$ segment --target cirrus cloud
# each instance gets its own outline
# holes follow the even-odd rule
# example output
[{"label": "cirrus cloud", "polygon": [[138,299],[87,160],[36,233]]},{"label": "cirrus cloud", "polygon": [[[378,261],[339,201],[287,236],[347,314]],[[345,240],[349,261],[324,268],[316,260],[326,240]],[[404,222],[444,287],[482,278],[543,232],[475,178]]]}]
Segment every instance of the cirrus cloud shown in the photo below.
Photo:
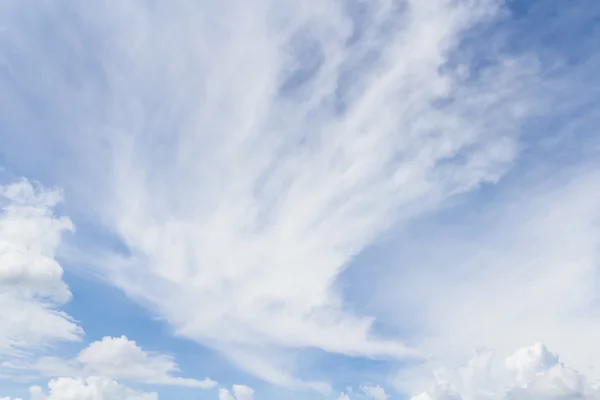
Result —
[{"label": "cirrus cloud", "polygon": [[[3,3],[4,61],[11,74],[0,82],[1,96],[10,107],[2,134],[4,148],[29,152],[15,163],[48,167],[43,174],[62,183],[74,195],[73,210],[116,235],[127,250],[115,255],[112,249],[80,253],[95,275],[116,286],[171,324],[175,332],[219,351],[238,366],[272,383],[296,387],[327,388],[323,382],[304,382],[294,374],[293,355],[307,347],[354,356],[397,359],[424,353],[448,357],[481,339],[504,345],[538,334],[558,341],[558,315],[571,314],[571,336],[584,331],[590,344],[597,331],[589,313],[569,314],[589,300],[595,231],[589,222],[595,217],[595,191],[589,197],[580,186],[555,205],[537,204],[518,218],[507,211],[511,234],[469,249],[481,259],[454,260],[466,272],[478,271],[466,282],[430,279],[423,262],[409,274],[380,277],[394,287],[385,294],[397,301],[418,288],[420,328],[417,351],[400,340],[383,336],[371,317],[351,308],[335,283],[354,258],[391,227],[438,210],[450,200],[501,179],[517,161],[529,131],[522,126],[532,117],[564,111],[562,91],[568,84],[574,97],[593,86],[589,80],[559,69],[541,62],[536,52],[518,52],[485,29],[507,15],[502,2],[491,0],[377,0],[362,4],[332,0],[301,2],[248,1],[218,1],[134,2],[116,5],[101,1],[62,5],[46,3],[32,10],[16,0]],[[41,145],[50,142],[64,152],[60,162]],[[22,91],[44,106],[43,114],[24,102]],[[512,287],[520,300],[507,306],[505,287]],[[53,34],[37,31],[57,20],[63,23]],[[553,227],[559,225],[578,237],[568,241]],[[469,316],[475,304],[482,324],[473,324]],[[29,125],[47,115],[43,131]],[[443,267],[430,269],[433,275],[452,275]],[[569,345],[583,362],[586,357],[576,344]],[[44,65],[44,75],[31,70],[30,66]],[[534,297],[527,282],[537,282]],[[509,334],[497,327],[515,327]],[[392,314],[378,309],[377,317]],[[577,273],[566,275],[564,265]],[[578,283],[586,289],[573,293]]]}]

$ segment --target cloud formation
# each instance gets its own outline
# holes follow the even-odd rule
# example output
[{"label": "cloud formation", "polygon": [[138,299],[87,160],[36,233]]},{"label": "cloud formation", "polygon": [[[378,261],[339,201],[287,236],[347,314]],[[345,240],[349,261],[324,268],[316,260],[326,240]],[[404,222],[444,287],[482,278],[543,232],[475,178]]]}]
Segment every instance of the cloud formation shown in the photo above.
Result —
[{"label": "cloud formation", "polygon": [[254,395],[254,390],[247,386],[243,385],[239,385],[235,384],[237,385],[233,385],[232,390],[233,394],[231,394],[229,390],[225,388],[219,388],[219,400],[252,400]]},{"label": "cloud formation", "polygon": [[90,377],[85,379],[63,378],[54,379],[48,383],[48,391],[46,394],[41,387],[35,386],[30,388],[30,399],[33,400],[158,400],[158,395],[155,393],[149,393],[139,392],[123,386],[108,378]]},{"label": "cloud formation", "polygon": [[[127,250],[86,252],[85,265],[171,324],[176,333],[215,349],[252,374],[282,386],[325,388],[322,383],[301,381],[292,362],[294,353],[309,348],[347,355],[398,359],[419,353],[402,341],[380,334],[372,318],[351,308],[335,283],[353,259],[390,228],[437,211],[450,200],[504,177],[527,145],[530,117],[558,113],[586,101],[585,95],[565,106],[563,90],[572,87],[574,97],[594,91],[589,78],[597,65],[584,62],[575,67],[581,75],[553,67],[566,60],[541,60],[537,53],[518,52],[487,29],[507,15],[502,2],[491,0],[376,0],[367,2],[309,1],[212,1],[136,2],[117,6],[98,0],[83,5],[46,3],[32,10],[16,0],[3,3],[4,61],[10,74],[0,80],[0,94],[10,108],[1,134],[8,157],[27,148],[24,159],[10,158],[24,168],[40,164],[47,179],[61,182],[73,196],[73,211],[117,236]],[[447,242],[465,246],[468,260],[444,251],[443,240],[429,246],[418,267],[379,278],[394,287],[383,291],[387,307],[419,301],[412,314],[420,353],[454,361],[465,348],[483,340],[503,352],[525,338],[559,345],[561,354],[573,354],[578,368],[600,358],[591,347],[599,330],[591,311],[596,244],[597,177],[588,175],[565,188],[525,188],[532,201],[516,212],[504,208],[470,245],[449,233]],[[76,326],[62,315],[52,314],[61,327],[59,338],[77,338]],[[401,323],[410,319],[380,307],[372,314]],[[59,161],[44,149],[50,142],[66,156]],[[38,29],[58,20],[63,23],[52,34]],[[22,92],[43,105],[44,114],[27,103]],[[574,126],[594,126],[594,119],[572,119]],[[564,331],[583,340],[560,340]],[[44,75],[31,70],[30,66],[44,65]],[[44,129],[28,125],[43,118]],[[52,294],[65,296],[58,283]],[[561,201],[546,201],[555,194]],[[472,312],[480,323],[472,324]]]},{"label": "cloud formation", "polygon": [[99,341],[93,342],[84,349],[72,360],[64,360],[57,358],[40,358],[34,367],[46,376],[59,376],[63,375],[80,376],[100,376],[122,381],[129,381],[150,384],[187,386],[208,389],[216,386],[218,383],[208,378],[201,380],[172,376],[179,371],[179,367],[171,356],[158,353],[146,352],[133,341],[124,336],[119,337],[105,337]]},{"label": "cloud formation", "polygon": [[361,388],[362,392],[369,398],[373,400],[386,400],[390,397],[381,386],[363,385]]},{"label": "cloud formation", "polygon": [[2,211],[0,218],[0,362],[0,369],[8,374],[1,379],[15,379],[25,372],[38,371],[57,378],[48,383],[48,394],[36,386],[30,388],[31,400],[158,400],[157,394],[137,392],[119,384],[114,379],[151,384],[176,385],[203,388],[213,388],[217,383],[207,378],[202,381],[172,376],[180,370],[171,356],[143,351],[135,342],[123,336],[119,338],[106,337],[100,341],[91,343],[73,360],[48,357],[39,359],[30,365],[40,350],[49,348],[56,343],[64,341],[80,341],[84,331],[59,307],[71,299],[71,292],[62,278],[63,270],[55,258],[63,233],[74,231],[74,226],[69,218],[56,216],[52,210],[62,201],[61,191],[48,189],[23,179],[17,182],[0,186],[0,204]]},{"label": "cloud formation", "polygon": [[60,341],[78,341],[84,331],[68,315],[58,309],[71,298],[71,293],[62,279],[63,269],[55,259],[55,255],[63,234],[75,230],[69,218],[56,216],[53,211],[54,207],[62,201],[61,192],[34,185],[25,179],[15,183],[0,186],[0,204],[2,208],[0,216],[0,358],[8,353],[13,354],[47,346]]},{"label": "cloud formation", "polygon": [[[387,304],[403,304],[407,308],[390,310],[395,321],[410,321],[420,326],[420,347],[429,359],[439,361],[446,365],[461,365],[469,349],[482,346],[492,348],[502,357],[508,356],[512,350],[525,340],[531,343],[541,341],[566,358],[570,366],[587,376],[591,382],[597,383],[600,376],[596,368],[599,351],[596,345],[596,332],[600,331],[597,321],[597,246],[600,193],[598,189],[599,175],[591,166],[582,173],[580,168],[565,169],[546,183],[518,187],[478,214],[472,225],[454,224],[436,228],[434,242],[444,244],[437,247],[435,253],[418,244],[419,238],[407,239],[406,246],[415,245],[415,254],[407,250],[406,259],[418,259],[421,269],[405,276],[402,282],[382,291],[386,295],[381,300]],[[514,366],[524,380],[533,373],[523,366]],[[545,353],[548,359],[539,362],[552,363],[553,357]],[[409,270],[414,264],[407,262]]]},{"label": "cloud formation", "polygon": [[600,399],[600,393],[597,387],[590,386],[585,377],[576,371],[567,367],[561,362],[556,354],[551,352],[542,343],[537,343],[531,346],[520,349],[506,359],[505,364],[509,379],[503,380],[504,376],[494,376],[490,370],[491,352],[487,351],[476,353],[467,366],[456,371],[448,370],[435,370],[435,379],[430,389],[410,399],[415,400],[549,400]]},{"label": "cloud formation", "polygon": [[[349,311],[334,283],[353,257],[398,221],[429,211],[450,197],[498,180],[517,157],[521,122],[542,106],[537,65],[528,58],[493,51],[486,66],[470,66],[472,58],[462,39],[466,33],[502,14],[497,0],[372,1],[361,11],[354,2],[321,1],[276,3],[264,0],[251,3],[232,1],[201,5],[186,0],[167,6],[142,2],[116,7],[100,1],[63,8],[49,5],[34,18],[55,15],[71,28],[58,32],[56,46],[79,45],[63,49],[68,61],[43,54],[53,88],[57,119],[72,128],[53,131],[75,152],[66,162],[87,177],[59,176],[85,205],[79,212],[115,233],[128,248],[128,255],[106,255],[96,260],[96,273],[171,323],[177,333],[219,350],[241,368],[278,385],[324,387],[296,379],[288,362],[290,353],[307,348],[358,356],[399,358],[416,354],[401,341],[381,338],[373,328],[373,318]],[[65,79],[64,62],[74,65],[94,59],[94,71],[78,68],[76,88]],[[36,33],[6,21],[9,31],[35,43]],[[21,4],[12,1],[8,10],[20,16]],[[98,45],[85,45],[84,37]]]},{"label": "cloud formation", "polygon": [[[48,389],[46,392],[41,386],[33,386],[29,388],[30,400],[158,400],[158,393],[142,392],[136,391],[122,385],[108,378],[100,377],[89,377],[85,379],[62,377],[51,380],[48,384]],[[0,400],[23,400],[19,398],[2,397]]]}]

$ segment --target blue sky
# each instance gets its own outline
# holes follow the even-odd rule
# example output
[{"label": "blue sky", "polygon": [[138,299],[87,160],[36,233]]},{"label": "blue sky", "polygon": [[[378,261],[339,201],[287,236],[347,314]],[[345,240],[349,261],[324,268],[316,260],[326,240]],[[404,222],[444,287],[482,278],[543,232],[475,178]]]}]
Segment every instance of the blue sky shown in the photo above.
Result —
[{"label": "blue sky", "polygon": [[592,0],[405,0],[237,1],[38,1],[34,7],[21,1],[0,0],[0,396],[0,400],[154,400],[158,399],[285,400],[421,400],[600,399],[598,277],[600,201],[600,110],[600,3]]}]

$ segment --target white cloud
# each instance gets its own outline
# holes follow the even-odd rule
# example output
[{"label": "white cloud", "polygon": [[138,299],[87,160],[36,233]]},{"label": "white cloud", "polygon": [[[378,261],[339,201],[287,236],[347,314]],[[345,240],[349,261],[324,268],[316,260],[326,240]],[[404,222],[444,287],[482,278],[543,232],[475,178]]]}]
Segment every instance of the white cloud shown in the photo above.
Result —
[{"label": "white cloud", "polygon": [[456,371],[443,369],[435,371],[435,380],[428,391],[412,397],[413,400],[547,400],[600,399],[600,393],[597,389],[590,386],[584,376],[560,362],[557,355],[549,351],[544,345],[538,343],[532,346],[520,349],[506,359],[506,368],[510,378],[506,379],[505,375],[493,375],[489,368],[490,352],[479,353],[474,356],[468,366]]},{"label": "white cloud", "polygon": [[30,389],[31,400],[158,400],[158,395],[155,393],[149,393],[139,392],[123,386],[112,380],[107,378],[97,377],[89,377],[85,379],[63,378],[58,378],[49,382],[48,387],[48,393],[44,393],[42,388],[35,386]]},{"label": "white cloud", "polygon": [[252,400],[254,395],[254,390],[247,386],[235,384],[232,388],[233,396],[228,389],[224,388],[219,388],[219,400]]},{"label": "white cloud", "polygon": [[25,179],[15,183],[0,186],[0,204],[2,208],[0,216],[0,354],[9,352],[28,351],[60,341],[78,341],[83,332],[72,319],[57,308],[70,299],[71,293],[62,279],[63,270],[54,257],[63,234],[74,229],[70,219],[53,215],[53,208],[62,200],[60,192],[34,185]]},{"label": "white cloud", "polygon": [[235,400],[235,399],[230,393],[228,389],[224,388],[220,388],[219,391],[219,400]]},{"label": "white cloud", "polygon": [[[158,400],[158,394],[154,393],[142,392],[136,391],[122,385],[108,378],[102,377],[89,377],[85,379],[81,379],[63,377],[51,380],[48,384],[48,389],[47,393],[40,386],[32,386],[29,390],[30,395],[29,400]],[[19,398],[13,398],[5,397],[0,400],[22,400]]]},{"label": "white cloud", "polygon": [[[600,216],[600,193],[597,189],[600,176],[594,172],[582,172],[578,167],[576,172],[565,170],[553,176],[551,183],[523,186],[488,205],[484,214],[477,212],[477,222],[468,214],[461,224],[437,228],[430,240],[440,244],[433,253],[417,243],[421,238],[408,239],[405,245],[422,248],[406,258],[419,259],[419,269],[405,275],[401,282],[388,276],[388,280],[395,283],[393,287],[381,288],[381,304],[404,304],[403,311],[387,309],[392,315],[388,320],[415,323],[423,333],[417,339],[424,353],[446,365],[457,365],[464,361],[464,356],[473,346],[485,346],[494,349],[499,356],[490,368],[500,368],[497,362],[523,343],[541,341],[564,356],[570,366],[583,373],[593,382],[598,381],[597,361],[600,356],[596,333],[600,331],[596,316],[596,275],[599,231],[596,222]],[[526,379],[541,365],[552,361],[551,354],[538,359],[531,355],[519,358],[511,368]],[[406,266],[410,270],[413,265],[409,260]]]},{"label": "white cloud", "polygon": [[363,385],[361,388],[362,392],[371,399],[376,400],[386,400],[390,397],[381,386]]},{"label": "white cloud", "polygon": [[[65,119],[86,129],[62,133],[80,152],[72,162],[90,175],[89,159],[108,163],[101,173],[89,177],[77,193],[96,193],[85,197],[94,213],[89,217],[109,226],[129,248],[133,257],[123,260],[108,256],[97,262],[99,274],[172,323],[177,333],[219,350],[239,366],[272,383],[302,387],[288,362],[290,353],[310,346],[330,352],[375,357],[401,357],[414,353],[400,341],[379,339],[372,329],[374,319],[348,311],[333,283],[351,259],[396,221],[431,209],[448,197],[500,178],[515,159],[521,120],[545,102],[537,96],[537,73],[534,63],[493,54],[493,66],[469,72],[467,64],[454,69],[446,64],[464,32],[497,14],[498,1],[408,1],[398,9],[393,1],[372,1],[363,15],[365,25],[353,20],[357,10],[343,9],[339,1],[278,2],[215,2],[200,8],[199,3],[140,4],[114,7],[100,1],[77,9],[73,31],[87,27],[85,33],[103,46],[81,46],[102,73],[105,89],[81,70],[85,93],[58,85],[52,103],[88,104],[81,113],[71,112]],[[314,75],[304,82],[298,66],[307,64],[306,57],[321,61]],[[62,73],[62,61],[45,58],[49,76]],[[76,187],[72,177],[62,177]]]},{"label": "white cloud", "polygon": [[[359,24],[337,1],[255,1],[139,3],[115,6],[101,1],[88,1],[64,17],[54,8],[36,7],[31,18],[61,20],[66,28],[55,34],[61,44],[75,43],[72,53],[47,51],[40,60],[16,59],[15,64],[45,65],[45,74],[30,75],[15,67],[10,79],[31,83],[38,104],[46,104],[61,123],[47,128],[53,141],[69,143],[68,177],[55,172],[78,197],[74,201],[86,216],[116,233],[130,249],[132,257],[101,256],[94,271],[173,324],[178,333],[219,350],[239,366],[273,383],[301,387],[290,359],[297,350],[312,346],[329,352],[376,357],[402,357],[412,352],[401,341],[377,339],[372,318],[352,312],[333,284],[352,259],[394,223],[421,215],[455,194],[468,192],[483,182],[496,182],[513,164],[520,148],[521,121],[535,111],[556,111],[551,97],[538,86],[550,87],[555,82],[543,75],[534,61],[495,54],[493,39],[461,51],[456,47],[464,32],[501,13],[498,0],[414,0],[403,2],[370,0]],[[475,343],[488,344],[502,352],[524,340],[541,338],[564,354],[578,358],[578,368],[600,358],[593,346],[599,329],[589,312],[576,313],[589,304],[595,248],[595,194],[582,189],[551,206],[541,201],[522,214],[507,212],[470,243],[458,243],[468,256],[442,257],[444,244],[460,242],[458,234],[429,245],[427,256],[441,258],[434,268],[421,258],[416,268],[380,278],[393,286],[386,305],[419,303],[411,313],[420,336],[417,341],[424,353],[451,360]],[[23,54],[12,42],[40,44],[28,27],[45,24],[11,24],[11,10],[26,6],[12,1],[3,23],[20,41],[8,41],[7,66],[13,54]],[[469,54],[484,50],[492,51],[486,65],[469,69]],[[315,74],[301,86],[307,58],[320,64]],[[64,66],[78,66],[93,59],[94,71],[78,70],[74,80]],[[55,160],[35,162],[51,169]],[[562,334],[584,340],[560,340]],[[390,319],[406,322],[405,314]]]},{"label": "white cloud", "polygon": [[[144,383],[167,384],[206,388],[214,387],[216,382],[206,379],[201,381],[173,376],[179,369],[172,357],[143,351],[136,343],[125,338],[106,338],[85,348],[76,359],[67,361],[56,358],[41,358],[35,367],[31,367],[30,361],[41,347],[45,348],[57,341],[73,341],[81,338],[84,331],[67,315],[58,308],[71,299],[71,293],[62,278],[63,269],[54,258],[63,233],[75,230],[69,218],[55,216],[52,209],[63,200],[60,191],[47,189],[23,179],[16,183],[0,186],[0,205],[2,209],[0,217],[0,362],[0,368],[9,374],[4,379],[16,379],[15,370],[22,377],[24,371],[39,370],[59,377],[49,382],[49,392],[46,396],[39,387],[32,387],[32,400],[156,400],[158,395],[151,393],[139,393],[120,385],[110,378],[133,380]],[[86,379],[61,377],[86,375]]]},{"label": "white cloud", "polygon": [[254,390],[249,387],[245,385],[234,384],[233,387],[233,392],[237,400],[253,400]]},{"label": "white cloud", "polygon": [[350,396],[349,398],[348,394],[344,393],[340,393],[340,394],[337,399],[338,400],[350,400]]},{"label": "white cloud", "polygon": [[174,385],[203,388],[207,389],[215,387],[217,383],[210,379],[199,380],[172,376],[179,371],[179,367],[171,356],[158,353],[146,352],[133,341],[123,337],[105,337],[100,341],[92,342],[89,346],[82,350],[74,360],[63,360],[55,358],[41,358],[34,367],[44,374],[51,376],[71,375],[100,376],[120,380],[132,381],[149,384]]},{"label": "white cloud", "polygon": [[511,356],[507,358],[505,364],[507,370],[513,374],[517,383],[525,386],[532,381],[535,376],[545,373],[552,367],[558,364],[558,355],[549,351],[545,345],[541,343],[537,343],[532,346],[520,349]]}]

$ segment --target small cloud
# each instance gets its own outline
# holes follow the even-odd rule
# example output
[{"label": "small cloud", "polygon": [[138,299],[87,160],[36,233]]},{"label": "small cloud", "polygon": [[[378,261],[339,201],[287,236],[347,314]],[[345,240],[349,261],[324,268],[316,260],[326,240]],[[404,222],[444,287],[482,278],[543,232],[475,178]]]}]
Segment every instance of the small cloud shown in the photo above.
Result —
[{"label": "small cloud", "polygon": [[374,400],[386,400],[390,397],[389,396],[382,387],[378,385],[376,386],[366,385],[361,386],[362,391],[365,395]]},{"label": "small cloud", "polygon": [[172,357],[164,354],[144,351],[135,341],[129,339],[125,336],[119,337],[105,337],[101,340],[92,343],[80,352],[74,360],[64,360],[52,358],[42,358],[36,365],[37,369],[50,376],[71,375],[102,376],[114,379],[151,384],[184,386],[208,389],[216,387],[218,383],[208,378],[201,380],[173,376],[179,371],[179,367]]},{"label": "small cloud", "polygon": [[44,390],[38,386],[34,386],[30,388],[30,400],[93,400],[97,399],[116,400],[158,400],[158,393],[140,392],[124,386],[108,378],[102,377],[90,377],[83,379],[67,378],[63,377],[52,380],[48,383],[48,392],[44,394]]},{"label": "small cloud", "polygon": [[253,400],[254,390],[246,385],[241,385],[235,384],[232,388],[233,396],[228,389],[222,388],[219,389],[219,400]]}]

